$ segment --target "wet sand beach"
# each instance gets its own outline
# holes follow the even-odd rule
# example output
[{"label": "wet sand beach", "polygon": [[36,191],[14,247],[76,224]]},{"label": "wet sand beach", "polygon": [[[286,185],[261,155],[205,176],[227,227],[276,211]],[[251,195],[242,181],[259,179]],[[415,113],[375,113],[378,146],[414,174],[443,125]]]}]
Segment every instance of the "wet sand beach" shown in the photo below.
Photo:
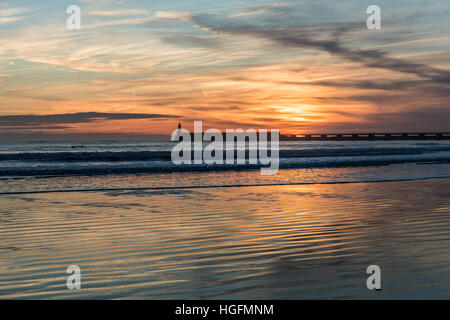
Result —
[{"label": "wet sand beach", "polygon": [[[450,299],[450,178],[393,182],[199,188],[48,193],[0,195],[0,298],[41,299],[47,298],[148,299],[308,299],[351,298],[374,299],[381,298]],[[366,267],[374,264],[381,267],[382,291],[369,291],[366,286]],[[68,290],[66,286],[68,265],[78,265],[81,269],[82,290]]]}]

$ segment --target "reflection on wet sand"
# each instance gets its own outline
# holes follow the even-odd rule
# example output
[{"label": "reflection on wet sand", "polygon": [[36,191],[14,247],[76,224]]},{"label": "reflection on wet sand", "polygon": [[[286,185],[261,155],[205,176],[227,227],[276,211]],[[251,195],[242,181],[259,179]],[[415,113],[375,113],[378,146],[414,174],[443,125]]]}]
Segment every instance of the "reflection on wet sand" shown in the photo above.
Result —
[{"label": "reflection on wet sand", "polygon": [[[342,298],[450,298],[450,179],[420,181],[317,185],[217,188],[170,190],[59,193],[0,196],[0,298],[212,298],[260,299]],[[372,264],[380,265],[382,272],[382,292],[373,292],[366,289],[366,267]],[[80,266],[82,273],[82,291],[69,291],[66,287],[66,267],[73,264]]]}]

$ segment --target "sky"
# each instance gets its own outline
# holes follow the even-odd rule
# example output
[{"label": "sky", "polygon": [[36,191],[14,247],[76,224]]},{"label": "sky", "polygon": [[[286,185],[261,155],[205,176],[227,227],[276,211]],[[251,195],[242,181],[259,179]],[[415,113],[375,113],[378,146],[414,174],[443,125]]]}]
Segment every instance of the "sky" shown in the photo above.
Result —
[{"label": "sky", "polygon": [[[103,0],[35,1],[0,2],[0,138],[39,135],[55,136],[81,134],[85,135],[132,134],[167,135],[174,131],[179,121],[186,129],[192,129],[194,120],[203,120],[203,128],[255,128],[280,129],[281,133],[406,132],[431,131],[450,131],[450,0],[404,0],[393,1],[375,0],[333,1],[323,0],[274,2],[249,0],[213,1],[194,0],[134,1]],[[370,15],[365,12],[369,5],[378,5],[381,10],[381,30],[369,30],[365,22]],[[81,29],[69,30],[65,23],[70,15],[66,11],[71,4],[81,8]]]}]

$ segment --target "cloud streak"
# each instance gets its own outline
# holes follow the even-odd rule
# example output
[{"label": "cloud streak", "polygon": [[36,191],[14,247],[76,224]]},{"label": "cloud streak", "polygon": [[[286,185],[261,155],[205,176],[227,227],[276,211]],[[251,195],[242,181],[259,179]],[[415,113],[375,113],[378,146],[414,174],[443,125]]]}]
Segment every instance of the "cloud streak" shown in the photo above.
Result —
[{"label": "cloud streak", "polygon": [[148,15],[148,13],[146,10],[136,9],[117,9],[113,10],[104,10],[92,11],[88,11],[87,14],[92,16],[107,17],[118,17],[125,16],[144,15]]},{"label": "cloud streak", "polygon": [[30,8],[23,7],[11,8],[8,7],[8,4],[4,3],[3,6],[0,6],[0,25],[6,24],[18,21],[24,19],[24,16],[19,16],[17,15],[21,15],[30,11]]},{"label": "cloud streak", "polygon": [[[341,39],[344,34],[355,27],[355,23],[342,24],[337,27],[331,26],[320,27],[310,26],[292,26],[288,28],[284,26],[257,26],[243,23],[228,19],[220,18],[219,16],[211,14],[199,14],[188,17],[195,26],[214,33],[264,38],[286,47],[294,48],[317,49],[353,62],[361,63],[367,67],[376,68],[411,74],[431,81],[437,83],[450,84],[450,71],[437,68],[423,64],[411,62],[403,59],[393,57],[382,51],[378,50],[354,49],[344,46]],[[186,15],[182,15],[178,12],[173,18],[181,16],[183,20],[186,20]],[[170,13],[165,16],[171,17]]]},{"label": "cloud streak", "polygon": [[0,116],[0,128],[5,129],[33,129],[37,128],[42,129],[63,129],[69,127],[60,125],[64,124],[68,125],[71,124],[79,124],[90,123],[99,121],[118,120],[135,120],[139,119],[158,120],[178,118],[178,116],[161,114],[149,114],[127,113],[111,113],[89,112],[85,112],[81,113],[63,114],[39,115],[16,115]]}]

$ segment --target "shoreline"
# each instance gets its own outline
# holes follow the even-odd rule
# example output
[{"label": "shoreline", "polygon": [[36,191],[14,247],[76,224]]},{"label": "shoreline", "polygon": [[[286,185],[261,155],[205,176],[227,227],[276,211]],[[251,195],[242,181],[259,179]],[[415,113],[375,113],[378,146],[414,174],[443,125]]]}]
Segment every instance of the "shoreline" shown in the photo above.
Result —
[{"label": "shoreline", "polygon": [[344,181],[322,182],[300,182],[296,183],[256,184],[246,184],[224,185],[214,185],[180,186],[156,187],[141,187],[119,188],[108,188],[86,189],[77,189],[55,190],[20,191],[8,192],[0,192],[0,196],[30,194],[66,193],[87,192],[98,192],[121,191],[133,191],[172,190],[195,189],[224,188],[260,187],[283,186],[292,186],[315,185],[325,185],[348,184],[377,183],[403,182],[427,180],[441,180],[450,179],[449,175],[444,177],[434,177],[414,178],[392,179],[361,181]]}]

